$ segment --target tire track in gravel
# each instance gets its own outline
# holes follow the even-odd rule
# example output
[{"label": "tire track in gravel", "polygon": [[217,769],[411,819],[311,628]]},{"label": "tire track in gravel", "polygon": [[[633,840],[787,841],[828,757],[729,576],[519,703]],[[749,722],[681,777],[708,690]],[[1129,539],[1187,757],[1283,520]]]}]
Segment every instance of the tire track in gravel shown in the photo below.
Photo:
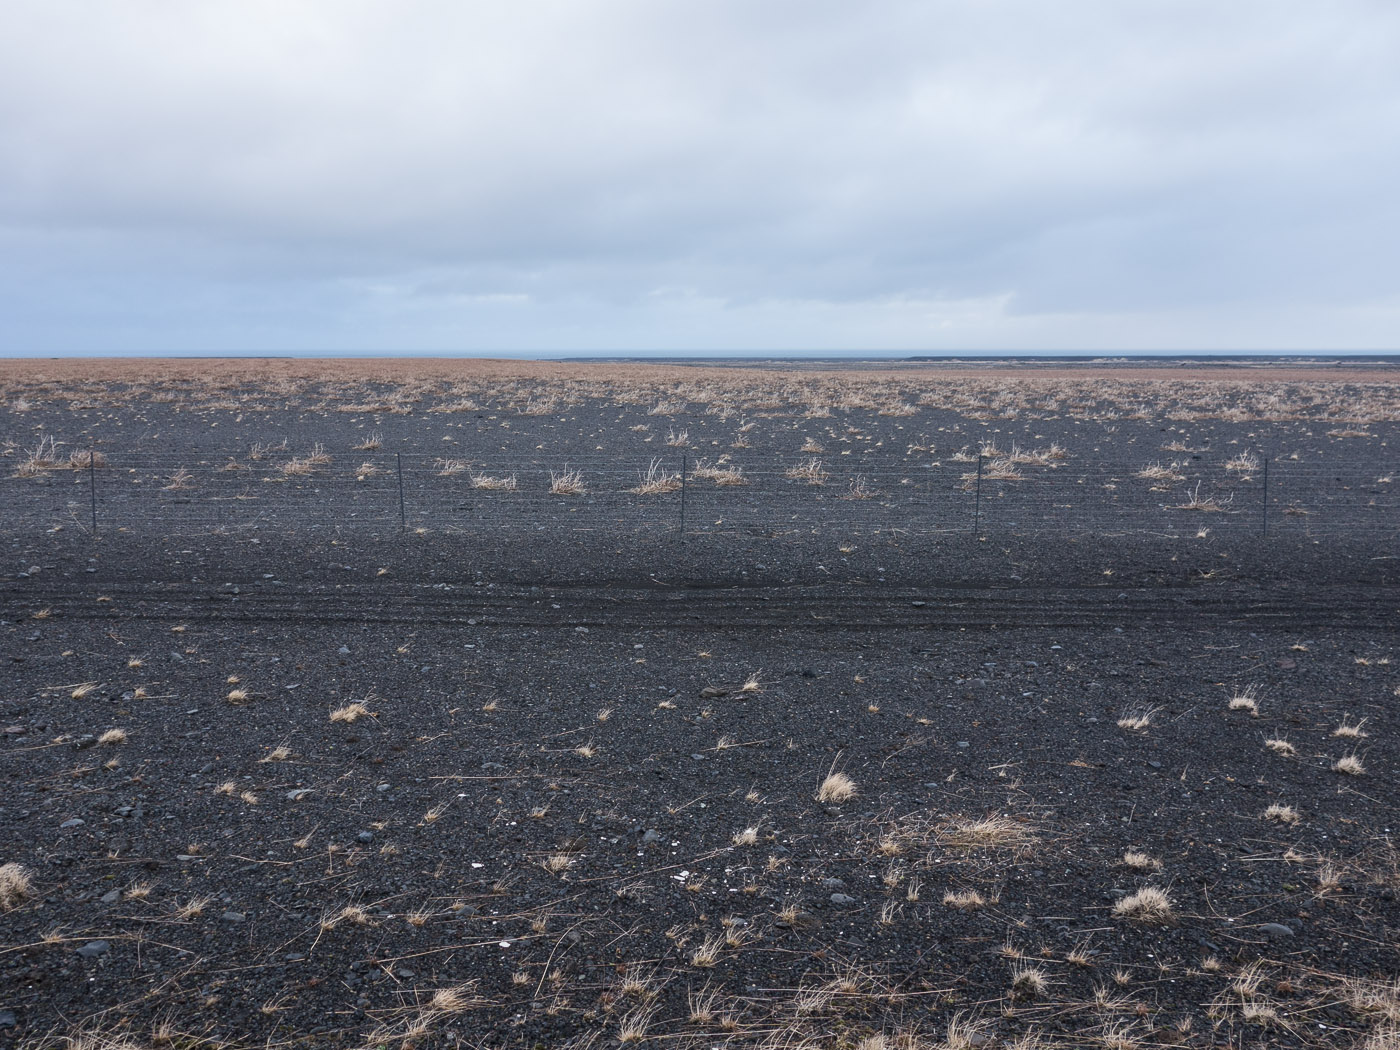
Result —
[{"label": "tire track in gravel", "polygon": [[1028,588],[892,588],[831,584],[722,588],[553,585],[535,588],[353,583],[333,585],[266,584],[258,582],[219,586],[179,583],[94,587],[0,584],[0,616],[16,622],[45,607],[53,618],[84,621],[147,619],[200,622],[281,621],[522,627],[690,628],[869,630],[892,628],[1035,627],[1227,624],[1290,630],[1348,627],[1400,630],[1400,593],[1394,588],[1312,590],[1306,598],[1280,592],[1175,588],[1120,590],[1098,587]]}]

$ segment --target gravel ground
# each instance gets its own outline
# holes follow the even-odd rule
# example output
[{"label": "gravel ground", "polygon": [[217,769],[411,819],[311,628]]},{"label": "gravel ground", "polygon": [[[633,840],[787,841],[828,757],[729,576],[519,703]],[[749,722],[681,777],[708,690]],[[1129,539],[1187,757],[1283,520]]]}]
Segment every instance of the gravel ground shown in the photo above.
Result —
[{"label": "gravel ground", "polygon": [[[43,1047],[83,1033],[144,1046],[819,1047],[1249,1046],[1384,1047],[1400,1018],[1400,887],[1395,558],[1374,532],[1259,538],[1240,532],[1068,536],[1005,528],[952,534],[816,529],[700,534],[441,529],[398,534],[392,523],[309,530],[11,528],[0,536],[0,770],[0,1044]],[[295,447],[319,434],[339,463],[360,425],[428,448],[443,417],[323,413],[289,425]],[[79,410],[46,402],[8,416],[17,450],[58,429],[147,425],[122,403]],[[1268,424],[1271,444],[1313,428],[1319,459],[1384,477],[1387,423],[1348,439],[1296,420]],[[865,463],[897,470],[909,453],[892,430],[952,424],[872,412],[851,425],[886,444]],[[620,446],[649,407],[588,403],[591,421],[561,451],[577,454],[607,416]],[[1101,420],[1122,463],[1176,422]],[[171,414],[162,440],[196,451],[212,420],[203,410]],[[536,417],[508,418],[515,457],[556,439]],[[826,419],[772,420],[753,430],[787,446]],[[1264,423],[1202,422],[1217,444],[1264,433]]]}]

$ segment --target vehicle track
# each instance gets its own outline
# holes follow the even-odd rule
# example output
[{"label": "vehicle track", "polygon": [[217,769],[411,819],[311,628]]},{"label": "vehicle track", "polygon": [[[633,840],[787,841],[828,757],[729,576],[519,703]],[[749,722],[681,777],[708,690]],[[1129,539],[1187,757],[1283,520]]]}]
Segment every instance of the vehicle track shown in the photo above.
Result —
[{"label": "vehicle track", "polygon": [[1349,627],[1400,630],[1400,589],[1390,587],[1313,589],[1306,598],[1279,591],[1182,587],[1138,588],[1129,591],[1100,587],[888,587],[859,584],[773,585],[723,588],[554,585],[537,587],[386,583],[301,584],[252,582],[220,585],[173,583],[94,587],[34,582],[0,584],[0,616],[22,621],[42,607],[54,618],[98,621],[144,619],[207,622],[309,621],[322,623],[415,624],[522,627],[698,628],[874,630],[892,628],[1024,627],[1229,624],[1292,630]]}]

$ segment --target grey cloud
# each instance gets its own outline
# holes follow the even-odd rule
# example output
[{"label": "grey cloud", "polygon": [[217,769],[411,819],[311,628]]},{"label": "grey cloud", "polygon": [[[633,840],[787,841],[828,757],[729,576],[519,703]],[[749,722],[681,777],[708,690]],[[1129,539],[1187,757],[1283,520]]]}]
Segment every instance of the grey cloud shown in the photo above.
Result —
[{"label": "grey cloud", "polygon": [[523,0],[509,5],[323,0],[293,3],[15,0],[0,11],[0,349],[317,348],[370,339],[408,349],[804,346],[838,336],[854,348],[1026,347],[1113,337],[1146,348],[1170,332],[1194,346],[1266,346],[1307,331],[1367,346],[1393,345],[1394,244],[1400,221],[1391,186],[1400,163],[1400,8],[1377,2],[1119,0],[851,3],[727,0],[692,5],[633,0]]}]

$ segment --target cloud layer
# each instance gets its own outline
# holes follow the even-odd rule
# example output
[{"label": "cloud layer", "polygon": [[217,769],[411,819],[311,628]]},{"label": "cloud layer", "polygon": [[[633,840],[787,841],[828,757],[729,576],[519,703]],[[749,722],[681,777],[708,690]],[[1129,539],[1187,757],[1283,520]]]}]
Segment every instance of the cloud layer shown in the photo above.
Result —
[{"label": "cloud layer", "polygon": [[909,0],[858,5],[830,0],[516,0],[508,5],[435,0],[121,0],[10,0],[0,15],[0,352],[454,351],[1393,348],[1397,346],[1400,141],[1400,7],[1366,0],[1134,0]]}]

